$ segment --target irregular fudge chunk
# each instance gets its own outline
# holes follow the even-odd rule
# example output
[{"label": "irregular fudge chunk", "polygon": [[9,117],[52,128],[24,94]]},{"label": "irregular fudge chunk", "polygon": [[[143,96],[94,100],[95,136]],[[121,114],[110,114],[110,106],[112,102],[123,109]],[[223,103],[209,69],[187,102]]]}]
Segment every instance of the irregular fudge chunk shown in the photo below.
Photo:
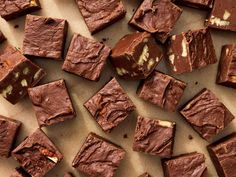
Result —
[{"label": "irregular fudge chunk", "polygon": [[0,43],[4,42],[6,39],[3,33],[0,31]]},{"label": "irregular fudge chunk", "polygon": [[29,174],[33,177],[42,177],[53,168],[62,160],[63,156],[42,130],[38,129],[34,132],[34,133],[25,139],[17,148],[13,150],[12,154],[14,158],[18,161],[23,169]]},{"label": "irregular fudge chunk", "polygon": [[74,176],[70,173],[67,173],[63,176],[66,177],[72,177]]},{"label": "irregular fudge chunk", "polygon": [[69,95],[67,90],[65,81],[63,80],[59,80],[50,83],[31,88],[28,89],[28,93],[31,100],[34,106],[34,111],[35,109],[37,119],[40,127],[47,126],[48,126],[62,122],[66,120],[74,118],[76,113],[75,112]]},{"label": "irregular fudge chunk", "polygon": [[68,29],[67,21],[63,19],[59,19],[47,17],[37,16],[31,15],[27,15],[26,19],[25,30],[25,34],[23,44],[23,52],[25,55],[29,55],[33,56],[50,58],[52,59],[59,60],[63,58],[64,46],[67,33],[67,27]]},{"label": "irregular fudge chunk", "polygon": [[160,41],[164,43],[170,34],[175,24],[179,18],[182,13],[183,10],[174,4],[170,1],[164,0],[144,0],[143,2],[138,9],[137,9],[129,23],[131,25],[137,28],[148,32],[154,34],[156,38]]},{"label": "irregular fudge chunk", "polygon": [[112,143],[93,133],[90,133],[75,158],[72,164],[73,167],[77,169],[91,177],[113,177],[116,171],[125,155],[125,151],[120,147]]},{"label": "irregular fudge chunk", "polygon": [[12,47],[13,46],[7,46],[0,54],[0,91],[3,97],[13,104],[16,104],[19,100],[25,96],[29,87],[33,87],[34,86],[44,77],[46,73],[39,67],[23,56],[17,49]]},{"label": "irregular fudge chunk", "polygon": [[110,48],[103,44],[91,39],[89,39],[78,34],[74,34],[64,63],[62,69],[69,72],[83,77],[90,80],[95,81],[99,79],[107,59],[110,53]]},{"label": "irregular fudge chunk", "polygon": [[179,74],[187,72],[190,72],[195,69],[200,69],[209,65],[217,62],[217,60],[213,43],[210,32],[208,29],[202,29],[198,30],[192,31],[189,30],[188,32],[179,34],[180,35],[174,35],[170,38],[168,46],[169,46],[168,51],[169,62],[171,66],[172,70],[175,74]]},{"label": "irregular fudge chunk", "polygon": [[105,132],[109,132],[114,128],[119,125],[122,121],[126,119],[129,114],[135,109],[135,106],[115,78],[114,78],[110,81],[99,91],[91,98],[87,101],[84,105]]},{"label": "irregular fudge chunk", "polygon": [[141,82],[139,87],[137,91],[137,93],[139,97],[152,103],[163,108],[168,111],[175,111],[178,104],[179,103],[182,96],[187,85],[185,82],[176,79],[168,75],[155,71],[145,80]]},{"label": "irregular fudge chunk", "polygon": [[236,133],[234,133],[212,144],[207,147],[209,153],[217,172],[220,177],[235,177],[236,175]]},{"label": "irregular fudge chunk", "polygon": [[182,5],[183,5],[196,8],[201,9],[208,9],[212,8],[213,4],[213,0],[175,0],[175,3]]},{"label": "irregular fudge chunk", "polygon": [[232,114],[225,106],[211,91],[207,89],[204,89],[199,93],[188,103],[186,105],[180,112],[184,117],[189,124],[198,132],[200,136],[208,141],[212,139],[212,138],[223,130],[234,118]]},{"label": "irregular fudge chunk", "polygon": [[140,177],[153,177],[147,173],[145,173],[139,176]]},{"label": "irregular fudge chunk", "polygon": [[143,79],[147,77],[154,69],[159,62],[160,62],[163,57],[162,51],[161,51],[160,47],[156,44],[155,40],[149,33],[145,32],[138,32],[136,33],[130,34],[125,36],[121,39],[120,40],[113,49],[112,52],[112,57],[111,61],[117,72],[120,77],[126,79]]},{"label": "irregular fudge chunk", "polygon": [[14,172],[9,176],[11,177],[32,177],[24,171],[24,169],[20,167],[21,168],[16,168]]}]

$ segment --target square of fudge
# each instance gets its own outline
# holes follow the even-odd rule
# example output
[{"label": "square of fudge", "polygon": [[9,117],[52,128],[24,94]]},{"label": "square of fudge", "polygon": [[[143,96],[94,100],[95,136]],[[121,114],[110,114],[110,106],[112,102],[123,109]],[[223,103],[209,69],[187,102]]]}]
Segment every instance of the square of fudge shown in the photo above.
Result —
[{"label": "square of fudge", "polygon": [[208,172],[207,167],[205,163],[205,155],[200,153],[194,152],[190,153],[184,154],[171,158],[172,159],[166,159],[162,160],[163,171],[164,173],[164,177],[194,177],[192,176],[201,177],[208,177]]},{"label": "square of fudge", "polygon": [[139,176],[140,177],[151,177],[153,176],[149,175],[146,171],[145,173]]},{"label": "square of fudge", "polygon": [[111,79],[106,85],[84,104],[84,105],[96,121],[101,127],[105,132],[109,132],[114,128],[118,126],[121,122],[125,120],[128,116],[136,107],[115,78]]},{"label": "square of fudge", "polygon": [[28,173],[27,174],[23,168],[19,167],[20,168],[16,168],[12,174],[11,173],[10,177],[31,177]]},{"label": "square of fudge", "polygon": [[41,129],[37,129],[33,134],[29,136],[17,147],[13,150],[12,155],[19,163],[24,170],[30,175],[33,177],[42,177],[52,169],[61,161],[63,157],[59,150],[55,146],[47,136]]},{"label": "square of fudge", "polygon": [[170,65],[172,70],[174,74],[179,74],[187,72],[191,72],[195,69],[200,69],[217,62],[217,60],[213,43],[211,35],[209,29],[198,29],[200,30],[196,30],[192,31],[190,30],[177,35],[174,35],[169,39],[168,44],[168,51],[167,53]]},{"label": "square of fudge", "polygon": [[164,43],[170,34],[174,26],[181,15],[183,10],[168,0],[144,0],[140,6],[138,8],[129,22],[129,24],[141,30],[146,31],[153,34],[157,39],[163,43]]},{"label": "square of fudge", "polygon": [[221,58],[219,64],[217,77],[217,81],[216,82],[221,85],[223,85],[229,87],[236,88],[236,44],[232,44],[230,45],[225,45],[222,47]]},{"label": "square of fudge", "polygon": [[206,140],[209,141],[216,135],[222,131],[234,118],[234,116],[226,107],[216,96],[216,95],[206,88],[201,91],[193,98],[186,104],[180,112],[183,116],[185,119],[200,136]]},{"label": "square of fudge", "polygon": [[119,41],[112,50],[111,61],[112,64],[116,70],[116,71],[119,76],[120,77],[124,79],[143,79],[147,78],[157,65],[162,59],[163,57],[163,53],[161,47],[157,44],[155,40],[150,33],[144,32],[137,32],[130,34],[126,35],[122,38]]},{"label": "square of fudge", "polygon": [[11,20],[23,15],[33,12],[37,10],[41,9],[41,8],[39,0],[0,0],[0,16],[6,20]]},{"label": "square of fudge", "polygon": [[9,157],[13,146],[19,129],[21,125],[21,122],[16,120],[5,117],[0,115],[0,157],[4,157],[7,158]]},{"label": "square of fudge", "polygon": [[195,8],[205,10],[210,9],[214,6],[213,5],[214,0],[175,0],[174,2],[177,4],[184,5],[182,6],[187,6]]},{"label": "square of fudge", "polygon": [[83,144],[80,150],[76,156],[73,161],[72,166],[85,174],[92,177],[113,177],[121,162],[125,155],[125,151],[119,146],[118,146],[103,138],[93,133],[90,133]]},{"label": "square of fudge", "polygon": [[133,150],[139,152],[143,152],[152,155],[158,156],[164,158],[168,158],[172,156],[173,150],[175,133],[176,125],[174,122],[165,121],[161,120],[153,119],[146,118],[139,116],[137,121],[134,138],[133,146]]},{"label": "square of fudge", "polygon": [[0,31],[0,43],[3,43],[6,39],[3,33]]},{"label": "square of fudge", "polygon": [[60,60],[63,58],[64,48],[67,33],[68,25],[66,20],[62,19],[53,18],[40,16],[31,15],[27,15],[25,25],[25,31],[23,43],[23,54],[32,56],[49,58],[52,59],[56,60]]},{"label": "square of fudge", "polygon": [[155,71],[145,80],[141,81],[141,82],[137,90],[137,93],[139,97],[156,105],[168,111],[175,111],[187,85],[186,83],[173,77],[157,71]]},{"label": "square of fudge", "polygon": [[67,120],[74,118],[76,114],[71,101],[66,85],[65,81],[62,79],[60,80],[54,81],[46,84],[31,88],[28,89],[28,91],[29,97],[33,105],[38,122],[39,126],[41,127],[48,126],[66,121]]},{"label": "square of fudge", "polygon": [[207,148],[210,156],[217,172],[220,177],[234,177],[236,174],[236,134],[235,132],[227,136],[208,146]]},{"label": "square of fudge", "polygon": [[111,51],[109,47],[104,44],[101,43],[91,39],[89,39],[78,34],[74,34],[68,51],[63,65],[62,69],[66,71],[80,76],[90,80],[95,81],[99,80],[102,71],[106,63],[106,61]]},{"label": "square of fudge", "polygon": [[27,94],[27,89],[36,85],[46,74],[43,69],[36,65],[32,62],[23,56],[20,51],[19,51],[15,48],[9,45],[4,50],[0,52],[0,68],[1,66],[0,73],[0,92],[3,97],[10,102],[10,103],[15,104],[22,98]]},{"label": "square of fudge", "polygon": [[88,28],[92,35],[93,34],[94,34],[105,28],[110,25],[116,22],[124,17],[126,13],[126,11],[123,4],[121,0],[104,0],[100,1],[94,0],[76,0],[77,3],[80,11]]}]

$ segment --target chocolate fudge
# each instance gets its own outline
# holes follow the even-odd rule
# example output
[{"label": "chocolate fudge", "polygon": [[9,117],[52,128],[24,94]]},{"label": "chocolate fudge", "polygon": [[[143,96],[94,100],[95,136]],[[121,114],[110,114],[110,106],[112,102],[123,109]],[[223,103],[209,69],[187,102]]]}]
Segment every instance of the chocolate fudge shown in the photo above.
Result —
[{"label": "chocolate fudge", "polygon": [[216,135],[222,131],[234,118],[232,114],[225,106],[216,96],[216,95],[209,90],[205,88],[196,95],[192,100],[188,102],[180,112],[186,120],[196,131],[201,137],[208,141],[209,141]]},{"label": "chocolate fudge", "polygon": [[175,0],[175,3],[178,4],[191,7],[199,9],[208,10],[206,9],[210,9],[214,6],[213,5],[214,0]]},{"label": "chocolate fudge", "polygon": [[151,177],[153,176],[149,175],[147,172],[143,174],[138,177]]},{"label": "chocolate fudge", "polygon": [[113,49],[112,52],[111,58],[111,62],[115,68],[117,72],[117,73],[121,78],[128,79],[144,79],[153,71],[156,66],[161,60],[163,58],[163,54],[161,49],[156,43],[154,38],[149,33],[145,32],[137,32],[135,33],[126,35],[121,39],[119,41]]},{"label": "chocolate fudge", "polygon": [[125,155],[125,151],[120,147],[112,143],[93,133],[90,133],[82,146],[80,150],[73,161],[72,166],[82,172],[91,177],[113,177],[116,171]]},{"label": "chocolate fudge", "polygon": [[6,39],[3,33],[0,31],[0,44],[3,43]]},{"label": "chocolate fudge", "polygon": [[40,3],[39,0],[0,0],[0,16],[6,20],[11,20],[18,17],[26,14],[41,9]]},{"label": "chocolate fudge", "polygon": [[171,159],[166,159],[162,161],[162,164],[164,173],[164,177],[208,177],[208,173],[206,164],[205,163],[205,158],[204,154],[203,154],[195,152],[191,153],[185,154],[178,156],[174,157]]},{"label": "chocolate fudge", "polygon": [[23,169],[30,175],[33,177],[42,177],[53,168],[62,160],[63,156],[47,136],[41,129],[37,129],[33,134],[28,137],[17,147],[13,150],[12,155],[20,164]]},{"label": "chocolate fudge", "polygon": [[84,104],[84,105],[93,117],[105,132],[109,132],[114,128],[118,126],[121,122],[125,120],[130,113],[135,109],[135,106],[123,89],[114,77],[111,81],[109,81],[106,85]]},{"label": "chocolate fudge", "polygon": [[222,177],[235,177],[236,173],[236,134],[235,132],[226,137],[208,146],[207,148],[216,170],[219,176]]},{"label": "chocolate fudge", "polygon": [[138,88],[137,93],[139,97],[152,103],[168,111],[175,111],[187,85],[186,83],[175,78],[160,72],[156,71],[154,71],[146,80],[142,81],[141,82]]},{"label": "chocolate fudge", "polygon": [[67,173],[63,176],[66,177],[72,177],[74,176],[70,173]]},{"label": "chocolate fudge", "polygon": [[106,63],[106,61],[110,53],[110,48],[107,46],[94,40],[90,39],[89,39],[78,34],[74,34],[64,63],[62,68],[66,71],[83,77],[90,80],[95,81],[99,80],[102,71]]},{"label": "chocolate fudge", "polygon": [[46,74],[43,69],[36,65],[26,58],[15,48],[11,46],[8,46],[0,52],[0,92],[3,97],[10,102],[10,103],[15,104],[22,98],[27,94],[27,89],[36,85]]},{"label": "chocolate fudge", "polygon": [[134,14],[129,23],[131,25],[142,31],[146,31],[153,34],[157,39],[163,43],[164,43],[170,34],[174,26],[182,13],[183,10],[174,4],[169,0],[144,0]]},{"label": "chocolate fudge", "polygon": [[0,157],[3,157],[8,158],[12,149],[12,147],[14,143],[19,129],[21,125],[21,122],[13,119],[7,118],[3,116],[0,115]]},{"label": "chocolate fudge", "polygon": [[192,31],[190,30],[184,34],[184,32],[178,35],[174,35],[169,39],[168,44],[168,53],[167,53],[169,60],[170,65],[174,74],[179,74],[187,72],[191,72],[195,69],[200,69],[217,62],[217,60],[213,43],[209,29],[201,29],[199,30]]},{"label": "chocolate fudge", "polygon": [[217,80],[216,82],[221,85],[223,85],[229,87],[236,88],[236,44],[233,44],[229,45],[224,45],[222,49],[220,62],[219,63],[219,67],[217,76]]},{"label": "chocolate fudge", "polygon": [[12,174],[11,173],[10,177],[32,177],[30,175],[25,172],[23,168],[19,167],[21,168],[16,168]]},{"label": "chocolate fudge", "polygon": [[23,43],[23,51],[24,55],[28,55],[32,56],[49,58],[52,59],[56,60],[60,60],[63,58],[64,48],[65,43],[66,39],[68,25],[66,20],[40,16],[31,15],[27,15],[25,25],[25,33]]},{"label": "chocolate fudge", "polygon": [[33,105],[35,111],[39,126],[41,127],[45,126],[49,126],[55,124],[66,121],[66,120],[74,118],[76,113],[74,109],[68,92],[67,89],[65,81],[62,79],[57,81],[31,88],[28,89],[28,93],[31,101],[32,101]]}]

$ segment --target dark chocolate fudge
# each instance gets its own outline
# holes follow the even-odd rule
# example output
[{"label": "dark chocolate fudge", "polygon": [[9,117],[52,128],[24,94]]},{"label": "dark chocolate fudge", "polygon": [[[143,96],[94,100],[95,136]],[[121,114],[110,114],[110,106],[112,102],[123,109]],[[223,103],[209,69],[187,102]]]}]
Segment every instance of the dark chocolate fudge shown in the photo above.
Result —
[{"label": "dark chocolate fudge", "polygon": [[170,76],[157,71],[154,71],[146,80],[142,81],[141,82],[139,87],[137,91],[138,96],[143,99],[148,101],[168,111],[175,111],[178,104],[179,103],[182,96],[187,85],[185,82],[181,81]]},{"label": "dark chocolate fudge", "polygon": [[110,48],[103,44],[91,39],[89,39],[78,34],[74,34],[64,63],[62,69],[69,72],[83,77],[90,80],[95,81],[99,80],[102,71],[105,65],[107,59],[110,53]]},{"label": "dark chocolate fudge", "polygon": [[49,126],[55,124],[66,121],[66,120],[74,118],[76,113],[75,112],[68,92],[67,89],[65,81],[63,79],[58,81],[50,82],[50,83],[31,88],[28,89],[28,93],[31,100],[33,104],[39,126],[41,127],[45,126]]},{"label": "dark chocolate fudge", "polygon": [[119,20],[125,16],[126,12],[126,11],[121,0],[104,0],[100,1],[94,0],[76,0],[77,3],[80,11],[91,34],[94,34],[99,31]]},{"label": "dark chocolate fudge", "polygon": [[197,131],[200,136],[208,141],[209,141],[216,135],[222,131],[234,118],[232,114],[218,98],[211,91],[207,89],[203,89],[202,91],[195,96],[192,100],[188,102],[180,112],[184,117],[189,124]]},{"label": "dark chocolate fudge", "polygon": [[14,143],[19,129],[21,125],[21,122],[13,119],[7,118],[3,116],[0,115],[0,157],[4,157],[6,158],[10,156],[10,153],[12,149],[12,147]]},{"label": "dark chocolate fudge", "polygon": [[193,31],[189,30],[188,32],[179,34],[180,35],[173,35],[168,42],[168,56],[170,65],[174,74],[179,74],[192,71],[195,69],[200,69],[217,62],[217,60],[213,43],[209,29],[201,29]]},{"label": "dark chocolate fudge", "polygon": [[21,166],[27,173],[33,177],[42,177],[53,168],[62,160],[63,156],[47,136],[41,129],[37,129],[34,133],[25,139],[17,148],[13,150],[12,155],[20,164]]},{"label": "dark chocolate fudge", "polygon": [[118,126],[121,122],[125,120],[130,113],[135,109],[135,106],[123,89],[114,77],[113,79],[106,84],[106,85],[84,104],[84,105],[88,110],[93,117],[105,132],[109,132],[114,128]]},{"label": "dark chocolate fudge", "polygon": [[216,170],[219,176],[220,177],[235,177],[236,175],[236,134],[235,132],[226,137],[208,146],[207,148]]},{"label": "dark chocolate fudge", "polygon": [[93,133],[90,133],[82,146],[80,150],[73,161],[72,166],[75,168],[91,177],[113,177],[116,171],[125,155],[125,151],[120,147],[97,135]]},{"label": "dark chocolate fudge", "polygon": [[30,175],[25,172],[23,168],[19,167],[21,168],[16,168],[12,174],[11,173],[10,177],[32,177]]},{"label": "dark chocolate fudge", "polygon": [[149,33],[145,32],[137,32],[135,33],[126,35],[121,39],[120,40],[112,50],[111,61],[116,70],[118,75],[122,78],[127,79],[145,79],[153,71],[156,66],[161,60],[163,58],[163,54],[161,48],[156,43],[154,38]]},{"label": "dark chocolate fudge", "polygon": [[67,173],[63,176],[66,177],[72,177],[74,176],[70,173]]},{"label": "dark chocolate fudge", "polygon": [[207,9],[211,9],[213,5],[214,0],[175,0],[174,2],[178,4],[191,7],[199,9],[203,9],[203,10]]},{"label": "dark chocolate fudge", "polygon": [[66,20],[47,17],[37,16],[31,15],[27,15],[26,19],[25,28],[25,34],[23,42],[23,53],[26,55],[34,56],[39,57],[43,57],[52,59],[57,60],[61,60],[63,57],[64,50],[64,46],[66,39],[68,25]]},{"label": "dark chocolate fudge", "polygon": [[27,94],[27,89],[36,85],[46,74],[43,69],[36,65],[26,58],[15,48],[11,46],[7,46],[4,50],[0,52],[0,92],[3,97],[10,102],[10,103],[15,104],[22,98]]},{"label": "dark chocolate fudge", "polygon": [[0,31],[0,44],[3,43],[6,39],[3,33]]},{"label": "dark chocolate fudge", "polygon": [[137,9],[129,23],[131,25],[143,31],[143,30],[153,34],[157,39],[163,43],[164,43],[170,34],[174,26],[182,13],[183,10],[174,4],[169,0],[144,0],[138,9]]},{"label": "dark chocolate fudge", "polygon": [[149,175],[147,172],[143,174],[138,177],[151,177],[153,176]]}]

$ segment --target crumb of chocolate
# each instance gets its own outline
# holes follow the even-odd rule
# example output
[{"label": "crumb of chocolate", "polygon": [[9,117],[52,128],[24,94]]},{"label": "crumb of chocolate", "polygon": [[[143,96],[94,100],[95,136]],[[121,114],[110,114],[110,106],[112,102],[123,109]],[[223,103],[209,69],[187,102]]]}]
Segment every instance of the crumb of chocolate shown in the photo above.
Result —
[{"label": "crumb of chocolate", "polygon": [[19,28],[19,25],[15,25],[14,28]]},{"label": "crumb of chocolate", "polygon": [[136,9],[131,10],[134,12],[135,10]]},{"label": "crumb of chocolate", "polygon": [[105,42],[110,39],[108,38],[102,38],[102,41]]},{"label": "crumb of chocolate", "polygon": [[124,139],[127,139],[128,137],[127,133],[126,135],[125,133],[123,136]]},{"label": "crumb of chocolate", "polygon": [[198,85],[198,82],[196,80],[195,85]]},{"label": "crumb of chocolate", "polygon": [[193,136],[192,135],[188,135],[188,139],[191,140],[193,139]]}]

